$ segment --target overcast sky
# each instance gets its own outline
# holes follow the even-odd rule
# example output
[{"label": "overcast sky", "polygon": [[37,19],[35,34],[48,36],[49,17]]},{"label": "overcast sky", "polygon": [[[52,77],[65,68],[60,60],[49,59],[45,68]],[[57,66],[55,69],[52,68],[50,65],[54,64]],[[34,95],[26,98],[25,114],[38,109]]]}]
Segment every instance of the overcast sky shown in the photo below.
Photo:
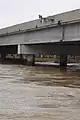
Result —
[{"label": "overcast sky", "polygon": [[39,13],[40,14],[45,17],[47,16],[54,15],[54,14],[63,12],[72,10],[77,9],[79,9],[80,7],[80,0],[0,0],[0,28],[16,24],[24,22],[38,18]]}]

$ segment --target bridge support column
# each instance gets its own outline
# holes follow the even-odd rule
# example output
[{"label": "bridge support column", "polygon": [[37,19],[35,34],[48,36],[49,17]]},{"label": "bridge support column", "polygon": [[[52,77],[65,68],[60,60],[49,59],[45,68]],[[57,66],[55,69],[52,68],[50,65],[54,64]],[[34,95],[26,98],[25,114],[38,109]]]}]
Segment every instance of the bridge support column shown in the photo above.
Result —
[{"label": "bridge support column", "polygon": [[6,56],[6,54],[5,53],[1,53],[1,56],[0,61],[3,62],[5,60]]},{"label": "bridge support column", "polygon": [[22,62],[23,59],[23,55],[21,53],[20,55],[20,59]]},{"label": "bridge support column", "polygon": [[23,54],[20,54],[20,63],[23,64],[24,64]]},{"label": "bridge support column", "polygon": [[60,55],[60,70],[66,70],[67,64],[67,56],[65,55]]},{"label": "bridge support column", "polygon": [[35,54],[31,55],[28,55],[27,58],[27,65],[31,66],[35,66]]}]

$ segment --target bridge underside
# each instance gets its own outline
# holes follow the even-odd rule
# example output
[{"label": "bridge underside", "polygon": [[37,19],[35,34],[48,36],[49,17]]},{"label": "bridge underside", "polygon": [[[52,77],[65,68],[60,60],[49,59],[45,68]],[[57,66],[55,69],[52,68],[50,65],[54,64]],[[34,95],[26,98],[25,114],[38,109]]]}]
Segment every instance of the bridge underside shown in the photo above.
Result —
[{"label": "bridge underside", "polygon": [[10,45],[4,46],[0,46],[0,52],[2,61],[4,60],[6,55],[9,54],[18,54],[20,55],[20,59],[22,62],[23,56],[24,55],[31,55],[33,56],[28,58],[30,59],[27,59],[27,61],[29,60],[31,63],[31,65],[34,65],[35,61],[35,54],[49,54],[47,55],[51,54],[60,55],[60,65],[62,66],[66,66],[67,64],[67,55],[72,55],[79,56],[80,54],[80,42],[63,42],[61,43],[48,43],[40,44],[24,45],[14,45],[8,46]]},{"label": "bridge underside", "polygon": [[63,55],[61,54],[66,55],[73,55],[77,56],[80,55],[80,42],[64,42],[62,43],[50,43],[40,44],[26,45],[20,45],[20,53],[23,54],[50,54]]},{"label": "bridge underside", "polygon": [[65,42],[59,43],[61,42],[57,43],[50,43],[38,44],[34,44],[30,45],[32,44],[28,45],[12,45],[0,46],[0,53],[3,54],[1,53],[6,54],[50,54],[63,55],[61,54],[66,55],[76,55],[74,56],[80,55],[80,41],[76,42]]},{"label": "bridge underside", "polygon": [[17,54],[17,52],[18,46],[16,45],[10,45],[12,46],[8,45],[6,46],[0,46],[0,53],[3,54]]}]

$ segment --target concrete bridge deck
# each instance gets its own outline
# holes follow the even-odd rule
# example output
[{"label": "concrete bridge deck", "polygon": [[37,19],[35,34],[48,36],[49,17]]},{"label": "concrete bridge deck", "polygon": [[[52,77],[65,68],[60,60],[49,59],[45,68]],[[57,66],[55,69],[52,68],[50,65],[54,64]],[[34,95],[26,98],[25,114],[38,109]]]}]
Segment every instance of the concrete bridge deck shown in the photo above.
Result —
[{"label": "concrete bridge deck", "polygon": [[[8,45],[29,44],[36,44],[52,42],[60,42],[60,40],[67,41],[79,41],[80,37],[80,9],[79,9],[77,10],[76,10],[60,14],[52,16],[47,17],[45,18],[39,19],[24,23],[20,24],[5,28],[1,29],[0,30],[0,45]],[[61,24],[58,24],[58,22],[61,22]],[[63,36],[63,31],[64,33],[64,39]],[[64,25],[64,29],[63,27]]]}]

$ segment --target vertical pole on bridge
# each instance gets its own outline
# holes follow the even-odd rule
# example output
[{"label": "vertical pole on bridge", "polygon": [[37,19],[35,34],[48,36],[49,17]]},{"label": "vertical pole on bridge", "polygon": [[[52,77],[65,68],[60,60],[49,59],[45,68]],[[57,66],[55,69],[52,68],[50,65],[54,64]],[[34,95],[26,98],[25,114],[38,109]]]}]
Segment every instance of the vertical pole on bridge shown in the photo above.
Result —
[{"label": "vertical pole on bridge", "polygon": [[[60,68],[61,72],[62,70],[66,71],[67,63],[67,55],[61,54],[60,57]],[[61,30],[62,38],[60,41],[61,45],[63,44],[64,38],[65,37],[64,34],[64,30],[65,28],[61,21],[58,21],[58,25],[59,25]],[[63,50],[63,49],[62,48],[62,50]]]}]

